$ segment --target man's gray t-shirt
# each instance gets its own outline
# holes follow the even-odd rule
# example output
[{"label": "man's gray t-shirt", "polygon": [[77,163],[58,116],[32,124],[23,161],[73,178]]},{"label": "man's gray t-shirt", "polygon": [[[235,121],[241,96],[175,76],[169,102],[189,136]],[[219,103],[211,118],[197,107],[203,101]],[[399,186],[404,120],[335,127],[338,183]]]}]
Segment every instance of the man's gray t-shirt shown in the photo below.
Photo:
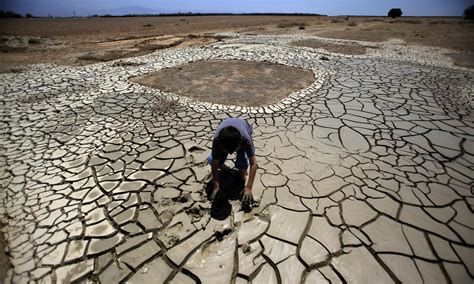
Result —
[{"label": "man's gray t-shirt", "polygon": [[218,159],[226,154],[217,143],[217,138],[221,130],[226,127],[231,126],[237,129],[240,133],[243,139],[242,143],[238,151],[238,152],[243,150],[249,158],[255,155],[255,149],[253,144],[252,135],[252,128],[246,120],[238,118],[228,118],[221,122],[216,131],[215,135],[213,139],[212,150],[212,159]]}]

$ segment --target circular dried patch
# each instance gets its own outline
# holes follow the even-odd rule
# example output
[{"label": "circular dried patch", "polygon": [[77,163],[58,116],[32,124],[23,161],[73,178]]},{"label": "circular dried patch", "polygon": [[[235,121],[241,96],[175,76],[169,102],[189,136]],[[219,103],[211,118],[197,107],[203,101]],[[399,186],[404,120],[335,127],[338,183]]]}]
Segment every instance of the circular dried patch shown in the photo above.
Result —
[{"label": "circular dried patch", "polygon": [[205,61],[198,61],[183,65],[165,69],[130,79],[139,84],[184,96],[200,101],[229,105],[252,106],[260,106],[276,104],[293,92],[303,89],[313,83],[315,79],[314,73],[309,70],[267,62],[261,62],[230,60],[209,60]]}]

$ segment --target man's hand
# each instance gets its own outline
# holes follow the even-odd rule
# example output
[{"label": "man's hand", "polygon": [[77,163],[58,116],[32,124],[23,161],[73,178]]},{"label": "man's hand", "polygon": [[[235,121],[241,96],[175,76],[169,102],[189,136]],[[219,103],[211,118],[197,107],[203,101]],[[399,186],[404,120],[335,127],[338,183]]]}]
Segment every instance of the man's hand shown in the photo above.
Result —
[{"label": "man's hand", "polygon": [[243,192],[242,205],[242,210],[245,212],[243,213],[248,213],[252,210],[253,204],[254,202],[251,188],[247,186],[244,190]]},{"label": "man's hand", "polygon": [[243,198],[242,202],[253,202],[253,200],[252,189],[248,187],[245,187],[243,194]]},{"label": "man's hand", "polygon": [[210,197],[210,200],[213,201],[217,194],[220,189],[220,186],[218,182],[215,182],[214,185],[214,189]]}]

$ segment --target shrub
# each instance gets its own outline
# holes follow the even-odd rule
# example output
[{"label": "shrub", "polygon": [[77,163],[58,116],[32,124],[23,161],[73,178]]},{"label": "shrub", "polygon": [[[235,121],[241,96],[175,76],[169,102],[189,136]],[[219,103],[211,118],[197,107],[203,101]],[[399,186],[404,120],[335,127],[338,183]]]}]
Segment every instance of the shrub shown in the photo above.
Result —
[{"label": "shrub", "polygon": [[464,14],[463,14],[465,19],[470,20],[474,20],[474,5],[472,6],[468,7],[470,8],[465,9]]},{"label": "shrub", "polygon": [[30,38],[28,41],[29,44],[39,44],[42,42],[38,39],[34,38]]},{"label": "shrub", "polygon": [[388,17],[396,18],[397,17],[401,17],[402,15],[402,10],[399,8],[394,8],[390,9],[388,13]]},{"label": "shrub", "polygon": [[0,52],[7,53],[22,52],[26,50],[26,47],[16,47],[5,45],[0,45]]},{"label": "shrub", "polygon": [[143,27],[153,27],[153,25],[148,23],[148,24],[143,25]]},{"label": "shrub", "polygon": [[25,18],[33,18],[33,15],[30,13],[26,13]]},{"label": "shrub", "polygon": [[299,30],[304,30],[306,28],[303,26],[301,26],[300,25]]},{"label": "shrub", "polygon": [[332,18],[331,21],[331,23],[340,23],[343,21],[341,20],[336,18]]},{"label": "shrub", "polygon": [[384,22],[384,19],[379,19],[376,18],[367,20],[369,22]]},{"label": "shrub", "polygon": [[357,23],[355,22],[352,22],[348,23],[348,26],[357,26]]},{"label": "shrub", "polygon": [[419,24],[422,22],[418,20],[402,20],[404,21],[399,21],[401,22],[409,24]]},{"label": "shrub", "polygon": [[88,54],[82,55],[77,57],[77,59],[87,61],[91,61],[91,60],[93,61],[98,60],[98,57],[93,55],[89,53]]},{"label": "shrub", "polygon": [[117,61],[119,62],[115,62],[112,66],[114,67],[118,67],[135,66],[139,66],[144,65],[144,63],[138,62],[121,61]]},{"label": "shrub", "polygon": [[0,18],[23,18],[23,16],[19,14],[9,11],[0,10]]},{"label": "shrub", "polygon": [[180,108],[180,104],[178,99],[170,98],[164,96],[162,95],[156,94],[152,96],[151,100],[148,106],[148,110],[152,113],[153,116],[159,116],[164,114],[173,113],[177,112]]},{"label": "shrub", "polygon": [[282,22],[277,25],[279,29],[280,28],[284,28],[295,27],[308,26],[308,23],[304,22]]},{"label": "shrub", "polygon": [[16,74],[21,73],[25,70],[24,69],[16,67],[12,67],[14,68],[9,69],[7,72]]}]

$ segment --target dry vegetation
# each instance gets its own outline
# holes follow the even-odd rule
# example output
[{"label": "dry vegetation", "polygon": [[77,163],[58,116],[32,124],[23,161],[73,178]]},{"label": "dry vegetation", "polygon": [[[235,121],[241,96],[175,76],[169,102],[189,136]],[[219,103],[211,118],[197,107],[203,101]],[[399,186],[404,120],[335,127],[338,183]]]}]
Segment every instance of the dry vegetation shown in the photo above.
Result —
[{"label": "dry vegetation", "polygon": [[276,26],[279,28],[283,28],[300,27],[305,27],[309,25],[307,22],[289,22],[285,21],[280,23]]},{"label": "dry vegetation", "polygon": [[337,44],[326,42],[319,41],[315,40],[303,40],[299,41],[292,42],[292,45],[297,46],[307,47],[314,48],[321,48],[333,53],[337,53],[351,55],[360,55],[365,54],[368,48],[375,48],[370,46],[350,45]]},{"label": "dry vegetation", "polygon": [[[209,33],[230,31],[247,34],[305,34],[331,38],[349,39],[378,42],[394,38],[401,39],[410,44],[442,47],[452,49],[450,54],[459,65],[474,66],[474,23],[458,18],[418,18],[352,17],[282,16],[195,16],[191,17],[142,17],[120,18],[10,19],[0,19],[0,72],[21,72],[25,65],[33,63],[52,63],[70,65],[81,65],[112,60],[145,54],[158,49],[206,44],[223,39],[210,37]],[[329,51],[333,47],[326,46]]]},{"label": "dry vegetation", "polygon": [[180,108],[180,105],[178,99],[175,99],[163,96],[156,94],[143,94],[146,96],[151,96],[152,98],[149,104],[148,109],[154,117],[155,116],[161,116],[165,114],[173,113],[177,112]]}]

